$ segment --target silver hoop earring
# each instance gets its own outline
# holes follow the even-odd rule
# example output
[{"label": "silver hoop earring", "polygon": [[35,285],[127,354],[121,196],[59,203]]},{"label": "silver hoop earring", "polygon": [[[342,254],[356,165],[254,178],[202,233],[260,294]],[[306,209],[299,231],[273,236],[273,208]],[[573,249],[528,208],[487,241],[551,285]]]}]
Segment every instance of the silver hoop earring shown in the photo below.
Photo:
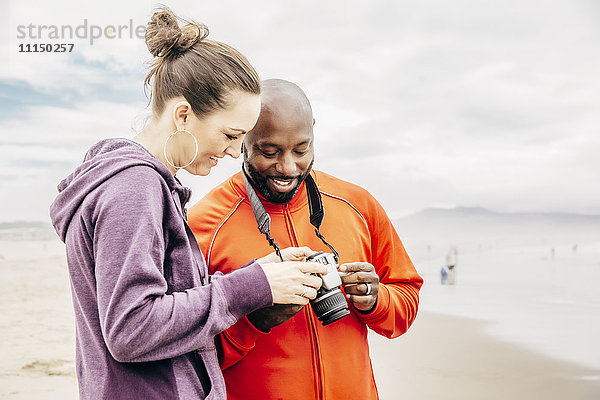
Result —
[{"label": "silver hoop earring", "polygon": [[[176,169],[180,169],[185,168],[192,164],[195,160],[198,154],[198,143],[196,139],[192,133],[185,129],[181,129],[183,130],[178,130],[174,132],[167,138],[163,147],[163,151],[166,162],[172,167]],[[195,143],[195,153],[193,158],[190,162],[183,166],[176,166],[168,159],[166,150],[167,144],[170,138],[175,135],[182,132],[185,133],[189,134],[193,139]]]}]

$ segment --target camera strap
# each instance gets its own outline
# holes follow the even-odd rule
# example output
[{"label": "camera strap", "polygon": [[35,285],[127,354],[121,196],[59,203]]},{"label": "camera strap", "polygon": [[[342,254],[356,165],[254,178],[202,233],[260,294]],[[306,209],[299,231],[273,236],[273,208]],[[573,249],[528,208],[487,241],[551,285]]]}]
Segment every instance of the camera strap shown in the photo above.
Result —
[{"label": "camera strap", "polygon": [[283,261],[279,246],[275,241],[270,234],[270,225],[271,219],[255,190],[249,182],[246,172],[242,170],[244,182],[251,207],[254,215],[257,222],[259,231],[266,236],[270,246],[274,248],[281,261]]},{"label": "camera strap", "polygon": [[[336,250],[329,244],[321,233],[319,229],[322,223],[324,216],[324,209],[321,194],[313,177],[309,174],[305,180],[307,192],[310,214],[310,222],[315,228],[316,236],[326,245],[331,249],[337,262],[339,262],[339,256]],[[259,231],[264,234],[270,244],[274,249],[279,258],[283,261],[279,247],[270,234],[270,225],[271,219],[254,188],[250,183],[245,171],[242,171],[245,186],[250,204],[257,222]]]},{"label": "camera strap", "polygon": [[321,194],[313,177],[309,174],[305,180],[309,205],[310,215],[310,222],[315,228],[315,235],[326,245],[331,249],[336,261],[339,262],[339,255],[333,246],[329,244],[321,233],[319,229],[322,223],[324,216],[324,207],[323,207]]}]

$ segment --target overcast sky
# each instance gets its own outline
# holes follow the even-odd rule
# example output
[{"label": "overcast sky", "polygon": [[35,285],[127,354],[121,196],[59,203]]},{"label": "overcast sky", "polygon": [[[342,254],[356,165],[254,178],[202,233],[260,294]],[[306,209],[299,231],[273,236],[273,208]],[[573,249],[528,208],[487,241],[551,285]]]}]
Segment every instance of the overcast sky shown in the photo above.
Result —
[{"label": "overcast sky", "polygon": [[[594,0],[546,1],[523,0],[487,1],[476,0],[434,1],[254,1],[178,1],[166,2],[178,15],[206,23],[211,31],[209,38],[226,42],[244,53],[264,78],[285,78],[302,86],[311,99],[316,119],[316,168],[367,188],[394,218],[430,206],[479,206],[499,211],[600,213],[600,4]],[[90,26],[145,26],[157,3],[113,1],[2,1],[0,8],[0,136],[0,221],[47,219],[48,207],[56,194],[56,184],[78,164],[89,146],[107,136],[133,137],[149,111],[143,87],[149,56],[143,40],[124,30],[121,38],[99,38],[90,44]],[[182,180],[194,190],[194,201],[241,167],[238,159],[219,164],[209,177],[195,177],[181,173]],[[87,20],[87,39],[71,39],[37,38],[39,26],[83,26]],[[19,46],[30,43],[75,43],[72,53],[19,53]]]}]

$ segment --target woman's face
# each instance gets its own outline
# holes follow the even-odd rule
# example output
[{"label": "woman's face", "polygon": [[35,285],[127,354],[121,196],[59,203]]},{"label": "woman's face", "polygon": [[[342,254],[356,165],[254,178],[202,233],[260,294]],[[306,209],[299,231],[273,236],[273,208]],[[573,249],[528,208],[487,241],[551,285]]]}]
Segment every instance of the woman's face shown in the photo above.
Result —
[{"label": "woman's face", "polygon": [[[203,176],[208,175],[213,167],[217,165],[219,159],[227,155],[235,158],[239,157],[243,140],[245,133],[252,129],[256,123],[260,112],[260,96],[244,92],[234,91],[231,95],[228,108],[217,110],[199,119],[193,113],[187,119],[185,128],[194,135],[198,143],[198,153],[192,164],[184,169],[192,174]],[[186,142],[188,144],[179,158],[183,160],[191,160],[194,154],[195,147],[190,137]]]}]

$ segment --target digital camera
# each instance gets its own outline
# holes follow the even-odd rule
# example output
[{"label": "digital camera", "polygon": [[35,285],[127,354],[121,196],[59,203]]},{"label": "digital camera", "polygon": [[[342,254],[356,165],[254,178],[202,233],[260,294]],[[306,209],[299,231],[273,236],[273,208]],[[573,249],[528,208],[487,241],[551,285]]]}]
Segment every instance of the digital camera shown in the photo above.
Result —
[{"label": "digital camera", "polygon": [[310,301],[312,308],[322,325],[325,326],[334,322],[349,314],[348,305],[345,297],[340,288],[342,282],[338,272],[338,264],[333,254],[329,253],[319,252],[308,257],[306,261],[318,262],[326,266],[327,270],[327,274],[318,274],[322,280],[323,284],[318,290],[316,298]]}]

